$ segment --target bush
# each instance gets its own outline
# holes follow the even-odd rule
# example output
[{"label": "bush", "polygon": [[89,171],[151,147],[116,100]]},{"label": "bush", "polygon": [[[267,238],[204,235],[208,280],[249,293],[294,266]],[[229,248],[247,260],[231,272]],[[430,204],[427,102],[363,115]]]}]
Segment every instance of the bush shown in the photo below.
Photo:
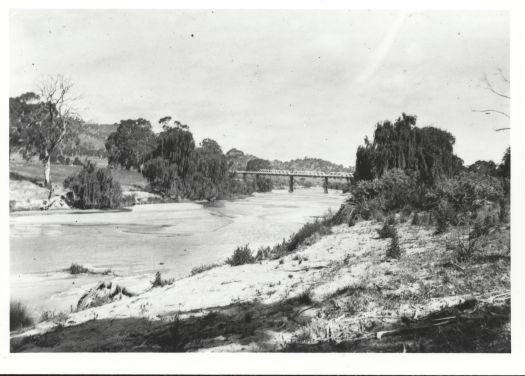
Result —
[{"label": "bush", "polygon": [[394,227],[394,233],[392,237],[391,236],[391,241],[389,247],[387,248],[386,255],[387,258],[391,258],[398,259],[401,255],[402,251],[399,244],[399,240],[397,232]]},{"label": "bush", "polygon": [[122,203],[122,192],[120,184],[114,180],[110,169],[106,168],[102,169],[96,169],[96,165],[92,161],[87,161],[82,170],[76,175],[66,178],[64,182],[64,188],[72,190],[74,194],[75,198],[73,205],[78,208],[83,209],[88,209],[95,208],[99,209],[116,208],[120,207]]},{"label": "bush", "polygon": [[160,287],[164,287],[164,286],[173,284],[174,283],[174,279],[173,278],[169,279],[163,279],[160,272],[158,270],[155,275],[155,279],[152,281],[151,282],[152,288]]},{"label": "bush", "polygon": [[439,180],[436,185],[434,194],[439,201],[444,200],[451,204],[457,210],[463,212],[474,212],[481,208],[487,201],[498,202],[504,198],[504,192],[500,179],[491,176],[483,175],[470,172],[463,172],[452,178]]},{"label": "bush", "polygon": [[220,266],[220,264],[205,264],[207,265],[203,265],[196,267],[193,268],[190,273],[192,277],[193,276],[202,273],[206,271],[214,268]]},{"label": "bush", "polygon": [[81,160],[77,157],[75,157],[73,161],[73,165],[77,165],[79,166],[83,165]]},{"label": "bush", "polygon": [[396,234],[396,228],[392,225],[385,222],[381,229],[376,230],[380,239],[393,238]]},{"label": "bush", "polygon": [[305,290],[299,295],[294,299],[300,304],[305,305],[310,305],[312,304],[312,300],[311,291],[309,290]]},{"label": "bush", "polygon": [[33,318],[29,314],[26,306],[19,301],[10,301],[10,331],[18,330],[27,327],[32,326],[34,323]]},{"label": "bush", "polygon": [[261,261],[261,260],[269,258],[271,253],[271,247],[267,246],[269,247],[261,247],[258,249],[255,257],[256,261]]},{"label": "bush", "polygon": [[242,246],[236,248],[232,256],[226,260],[226,263],[232,266],[238,266],[246,264],[253,264],[256,260],[252,253],[251,249],[249,247],[247,243],[246,245]]},{"label": "bush", "polygon": [[88,273],[91,271],[80,264],[72,263],[69,268],[66,269],[66,271],[73,275]]},{"label": "bush", "polygon": [[456,212],[452,206],[446,201],[441,201],[439,205],[436,207],[432,213],[436,221],[436,227],[435,234],[439,234],[443,233],[447,231],[450,224],[456,224],[457,222]]},{"label": "bush", "polygon": [[286,247],[289,252],[293,251],[306,239],[315,234],[326,235],[331,233],[331,229],[326,225],[327,221],[323,221],[315,220],[314,222],[308,223],[303,226],[298,232],[293,235],[287,244]]}]

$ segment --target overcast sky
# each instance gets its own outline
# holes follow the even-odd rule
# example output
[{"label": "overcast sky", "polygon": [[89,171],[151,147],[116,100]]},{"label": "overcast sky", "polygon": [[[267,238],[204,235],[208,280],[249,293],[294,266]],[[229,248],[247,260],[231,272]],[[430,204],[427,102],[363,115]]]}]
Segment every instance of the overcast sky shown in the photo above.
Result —
[{"label": "overcast sky", "polygon": [[189,125],[197,141],[207,137],[217,140],[226,152],[233,147],[264,158],[286,160],[307,156],[318,157],[347,165],[355,164],[355,151],[366,135],[371,136],[377,121],[393,120],[403,112],[418,115],[418,126],[432,125],[448,130],[456,136],[456,153],[468,163],[481,159],[500,160],[509,142],[509,131],[495,132],[495,128],[508,126],[508,119],[503,115],[478,113],[471,110],[493,109],[508,112],[509,102],[488,91],[481,79],[486,73],[496,89],[508,94],[509,88],[499,76],[498,67],[509,77],[509,21],[507,12],[299,11],[143,11],[90,11],[12,10],[10,22],[10,96],[33,90],[42,75],[61,73],[71,78],[82,97],[76,105],[85,120],[113,124],[122,119],[143,117],[150,120],[156,130],[158,119],[167,115]]}]

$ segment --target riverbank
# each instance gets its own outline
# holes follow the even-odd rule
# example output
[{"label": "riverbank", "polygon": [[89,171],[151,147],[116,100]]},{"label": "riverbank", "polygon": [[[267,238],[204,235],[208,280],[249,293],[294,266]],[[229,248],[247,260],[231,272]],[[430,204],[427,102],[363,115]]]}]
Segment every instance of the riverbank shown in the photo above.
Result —
[{"label": "riverbank", "polygon": [[45,321],[26,331],[11,334],[11,351],[309,351],[468,352],[510,352],[510,230],[508,226],[499,227],[488,236],[481,249],[471,260],[460,263],[450,262],[452,251],[446,245],[457,235],[453,232],[434,236],[434,228],[411,225],[410,220],[398,225],[399,243],[404,252],[399,260],[386,259],[385,252],[390,240],[377,238],[376,230],[382,225],[374,221],[362,221],[351,227],[346,224],[332,227],[332,234],[310,239],[295,252],[275,260],[263,260],[257,263],[233,267],[222,265],[192,276],[176,280],[173,284],[150,289],[142,294],[63,316],[60,320]]}]

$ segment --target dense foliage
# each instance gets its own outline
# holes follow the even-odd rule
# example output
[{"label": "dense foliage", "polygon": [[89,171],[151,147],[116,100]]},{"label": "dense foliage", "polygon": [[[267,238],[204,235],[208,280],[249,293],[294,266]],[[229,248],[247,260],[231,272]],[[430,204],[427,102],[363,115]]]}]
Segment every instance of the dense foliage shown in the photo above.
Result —
[{"label": "dense foliage", "polygon": [[[271,169],[272,167],[270,161],[258,158],[255,158],[247,162],[246,169],[248,171],[255,171],[263,169]],[[273,182],[271,178],[257,175],[255,180],[256,186],[256,192],[270,192],[273,188]]]},{"label": "dense foliage", "polygon": [[255,184],[248,182],[240,182],[229,172],[227,159],[218,143],[206,137],[197,148],[193,136],[188,126],[176,121],[172,121],[171,117],[164,117],[159,122],[163,128],[162,132],[156,137],[155,143],[144,164],[141,172],[150,184],[151,189],[166,196],[180,199],[185,198],[196,200],[210,200],[228,197],[234,194],[251,194],[255,189]]},{"label": "dense foliage", "polygon": [[453,146],[456,140],[449,132],[433,127],[426,127],[420,128],[416,127],[416,116],[403,114],[393,123],[386,121],[377,124],[373,141],[365,140],[365,145],[358,148],[356,156],[356,169],[355,176],[357,180],[369,180],[383,176],[388,170],[396,168],[404,170],[412,170],[416,172],[421,182],[431,186],[435,180],[443,176],[452,176],[461,169],[462,160],[453,153]]},{"label": "dense foliage", "polygon": [[140,171],[145,161],[149,158],[150,154],[155,146],[155,136],[152,130],[151,124],[145,119],[140,118],[136,119],[121,120],[116,131],[110,134],[105,144],[108,156],[108,164],[111,166],[121,165],[127,169],[134,168]]},{"label": "dense foliage", "polygon": [[64,188],[69,189],[74,193],[74,206],[81,209],[90,209],[95,208],[99,209],[116,208],[120,207],[122,203],[122,192],[120,184],[114,179],[109,168],[105,168],[97,169],[94,163],[88,161],[83,167],[81,171],[77,174],[66,178],[64,182]]}]

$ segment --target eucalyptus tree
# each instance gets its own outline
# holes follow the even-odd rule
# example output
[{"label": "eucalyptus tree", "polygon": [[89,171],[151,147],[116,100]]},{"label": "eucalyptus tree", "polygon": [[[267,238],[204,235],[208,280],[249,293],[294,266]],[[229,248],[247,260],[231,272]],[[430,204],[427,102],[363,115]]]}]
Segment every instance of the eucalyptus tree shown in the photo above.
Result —
[{"label": "eucalyptus tree", "polygon": [[37,92],[29,92],[9,100],[10,114],[10,152],[17,151],[27,160],[37,155],[44,166],[44,186],[49,187],[51,196],[51,156],[66,138],[75,136],[73,124],[82,122],[80,118],[74,111],[72,105],[75,99],[72,95],[73,82],[61,75],[44,77],[39,83]]}]

